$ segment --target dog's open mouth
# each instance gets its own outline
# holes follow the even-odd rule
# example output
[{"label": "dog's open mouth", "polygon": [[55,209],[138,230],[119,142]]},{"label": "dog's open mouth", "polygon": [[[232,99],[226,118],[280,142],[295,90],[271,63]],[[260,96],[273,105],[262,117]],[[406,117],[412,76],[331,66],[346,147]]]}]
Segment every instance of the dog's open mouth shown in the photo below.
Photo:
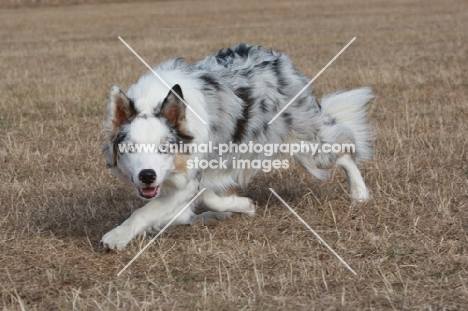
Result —
[{"label": "dog's open mouth", "polygon": [[145,188],[138,188],[139,193],[141,197],[147,198],[151,198],[155,197],[158,193],[159,187],[147,187]]}]

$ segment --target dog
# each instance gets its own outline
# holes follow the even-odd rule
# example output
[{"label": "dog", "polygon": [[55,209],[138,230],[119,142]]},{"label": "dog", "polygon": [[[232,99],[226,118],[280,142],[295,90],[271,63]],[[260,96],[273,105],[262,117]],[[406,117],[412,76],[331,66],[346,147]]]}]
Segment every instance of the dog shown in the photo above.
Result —
[{"label": "dog", "polygon": [[[125,92],[115,85],[111,88],[107,116],[104,123],[105,142],[102,150],[108,166],[119,179],[133,186],[140,197],[149,201],[120,225],[103,236],[100,243],[107,249],[123,250],[133,238],[141,234],[158,232],[167,224],[204,188],[203,193],[174,221],[172,225],[187,225],[199,222],[208,223],[226,218],[235,212],[254,217],[256,206],[250,198],[236,196],[236,189],[243,187],[263,168],[256,166],[235,168],[236,160],[260,161],[279,159],[276,166],[287,167],[285,160],[294,160],[316,177],[323,179],[334,165],[341,166],[346,172],[352,200],[360,202],[368,199],[369,194],[357,164],[372,157],[372,130],[366,122],[367,114],[366,103],[374,97],[369,87],[324,96],[319,106],[309,86],[303,91],[310,81],[293,64],[286,55],[260,46],[240,44],[220,51],[190,66],[179,57],[165,61],[143,76]],[[218,152],[172,152],[166,147],[171,144],[192,145],[208,144],[217,148],[225,144],[305,144],[354,144],[353,152],[301,152],[286,154],[278,151],[268,155],[263,153],[232,151],[223,154],[223,167],[207,168],[195,167],[194,160],[214,161],[219,158]],[[156,151],[144,152],[134,149],[137,144],[157,146]],[[205,212],[197,214],[198,206],[205,208]],[[122,146],[130,146],[124,153]],[[287,108],[281,111],[294,98]]]}]

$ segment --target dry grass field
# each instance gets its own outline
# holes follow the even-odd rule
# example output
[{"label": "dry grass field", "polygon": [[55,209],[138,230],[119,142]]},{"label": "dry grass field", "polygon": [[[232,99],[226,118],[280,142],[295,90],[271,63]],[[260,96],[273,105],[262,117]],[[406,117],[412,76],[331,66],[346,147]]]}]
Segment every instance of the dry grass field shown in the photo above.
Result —
[{"label": "dry grass field", "polygon": [[[177,1],[104,4],[99,1],[48,1],[30,6],[31,1],[4,1],[0,5],[0,305],[2,310],[466,310],[468,306],[468,103],[468,1],[383,0],[279,1]],[[172,228],[160,238],[118,278],[116,274],[150,239],[138,238],[123,252],[103,252],[98,240],[144,203],[130,189],[111,176],[100,153],[103,137],[100,132],[110,87],[115,83],[126,89],[148,70],[118,39],[120,34],[150,65],[171,57],[182,56],[190,63],[239,42],[259,44],[287,53],[297,66],[311,78],[355,35],[358,39],[312,84],[317,97],[341,89],[370,85],[378,96],[369,104],[370,121],[375,127],[375,159],[360,166],[373,197],[365,204],[353,205],[349,202],[345,173],[336,169],[328,181],[320,182],[298,168],[258,176],[244,192],[257,203],[257,216],[253,218],[238,215],[216,225]],[[273,187],[358,273],[354,277],[266,188]]]}]

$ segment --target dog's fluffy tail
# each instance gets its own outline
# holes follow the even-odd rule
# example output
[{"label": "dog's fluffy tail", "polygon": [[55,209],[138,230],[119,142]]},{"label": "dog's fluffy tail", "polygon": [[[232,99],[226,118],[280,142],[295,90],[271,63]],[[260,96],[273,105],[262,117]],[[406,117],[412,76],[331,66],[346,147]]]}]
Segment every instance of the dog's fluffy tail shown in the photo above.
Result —
[{"label": "dog's fluffy tail", "polygon": [[321,102],[321,107],[322,115],[326,123],[330,123],[347,127],[351,132],[354,139],[355,149],[355,158],[356,162],[364,161],[372,157],[372,143],[373,137],[371,127],[366,121],[367,111],[365,104],[374,97],[371,88],[362,88],[350,91],[334,93],[323,98]]}]

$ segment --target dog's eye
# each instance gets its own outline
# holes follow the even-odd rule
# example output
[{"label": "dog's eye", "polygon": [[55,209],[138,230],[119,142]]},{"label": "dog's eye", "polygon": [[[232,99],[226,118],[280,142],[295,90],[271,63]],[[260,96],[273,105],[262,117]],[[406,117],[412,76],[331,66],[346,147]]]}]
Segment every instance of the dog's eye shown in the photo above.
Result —
[{"label": "dog's eye", "polygon": [[130,147],[129,145],[128,152],[130,153],[134,153],[136,150],[134,146],[132,144]]},{"label": "dog's eye", "polygon": [[167,149],[169,149],[167,145],[168,144],[161,144],[159,147],[159,152],[162,153],[168,153],[169,150]]}]

